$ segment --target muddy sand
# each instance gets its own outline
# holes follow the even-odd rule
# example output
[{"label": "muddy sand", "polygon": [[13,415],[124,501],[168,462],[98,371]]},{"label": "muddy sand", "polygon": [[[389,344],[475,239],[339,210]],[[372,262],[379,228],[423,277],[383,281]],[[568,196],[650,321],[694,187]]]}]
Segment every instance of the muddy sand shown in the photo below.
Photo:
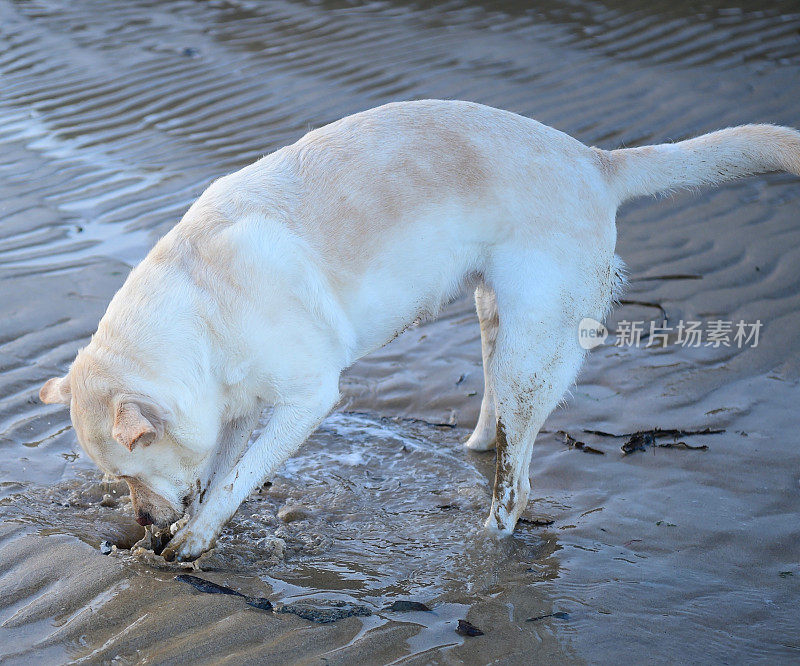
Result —
[{"label": "muddy sand", "polygon": [[[601,148],[674,140],[746,121],[800,125],[800,13],[795,2],[374,3],[362,8],[341,2],[0,2],[0,654],[4,663],[577,663],[610,662],[796,662],[800,658],[800,186],[785,174],[742,181],[711,192],[640,201],[620,211],[618,251],[630,267],[628,300],[660,305],[672,326],[681,320],[762,322],[758,346],[615,346],[613,335],[590,354],[573,393],[548,422],[533,454],[533,497],[514,538],[496,543],[479,530],[489,505],[493,454],[468,453],[461,445],[476,420],[482,387],[478,325],[468,297],[455,301],[438,321],[414,328],[349,371],[341,383],[345,402],[270,483],[242,506],[201,572],[148,563],[129,555],[140,534],[121,486],[104,480],[79,449],[65,410],[37,403],[38,386],[63,371],[89,337],[113,292],[156,240],[215,176],[235,170],[312,128],[388,100],[436,97],[471,99],[534,117]],[[620,434],[657,427],[725,431],[677,438],[706,451],[648,446],[627,456],[619,448],[626,440],[586,432]],[[608,326],[620,332],[626,320],[662,323],[662,311],[652,305],[621,304]],[[200,592],[177,574],[193,574],[245,595]],[[269,599],[274,610],[253,607],[244,597]],[[568,446],[557,432],[566,430],[583,448]],[[460,619],[484,632],[456,631]],[[416,601],[432,610],[396,610]]]}]

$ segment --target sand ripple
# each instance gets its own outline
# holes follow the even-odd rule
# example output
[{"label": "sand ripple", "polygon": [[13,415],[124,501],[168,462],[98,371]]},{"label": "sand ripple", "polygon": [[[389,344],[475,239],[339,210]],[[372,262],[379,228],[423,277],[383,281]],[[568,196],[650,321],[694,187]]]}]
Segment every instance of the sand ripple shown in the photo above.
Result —
[{"label": "sand ripple", "polygon": [[[137,535],[121,495],[112,508],[98,503],[108,490],[78,448],[64,410],[39,405],[34,397],[43,379],[64,371],[128,271],[211,180],[299,137],[308,129],[385,101],[426,97],[466,98],[518,111],[603,147],[678,139],[726,125],[760,121],[797,125],[800,14],[795,2],[723,4],[604,2],[437,4],[314,2],[125,2],[0,1],[0,517],[0,654],[10,662],[122,661],[302,661],[324,656],[331,662],[531,661],[634,661],[787,661],[798,656],[799,469],[796,410],[800,372],[800,236],[797,180],[782,175],[747,181],[710,193],[634,203],[620,213],[618,250],[632,269],[629,299],[660,303],[671,319],[763,320],[758,349],[597,349],[592,355],[567,407],[552,416],[547,429],[629,431],[642,427],[723,427],[706,452],[663,451],[620,457],[616,441],[590,440],[607,455],[589,456],[565,448],[552,434],[543,435],[534,459],[533,514],[556,520],[549,528],[528,527],[503,547],[482,542],[476,527],[486,509],[491,460],[465,454],[457,445],[477,415],[482,380],[477,327],[468,298],[455,303],[439,321],[414,329],[351,369],[342,383],[350,414],[334,416],[263,494],[251,499],[224,537],[212,579],[258,597],[351,599],[370,605],[376,614],[321,627],[289,615],[267,616],[233,598],[203,595],[172,581],[173,572],[97,552],[101,538],[128,545]],[[388,599],[415,595],[434,605],[436,616],[399,618],[381,611]],[[282,525],[273,515],[286,502],[303,503],[310,519]],[[484,638],[463,639],[451,629],[464,616],[486,631]],[[612,320],[654,317],[653,309],[623,306]],[[701,279],[640,280],[677,273],[699,275]],[[569,619],[523,620],[556,611],[569,612]],[[460,427],[429,428],[413,418]]]}]

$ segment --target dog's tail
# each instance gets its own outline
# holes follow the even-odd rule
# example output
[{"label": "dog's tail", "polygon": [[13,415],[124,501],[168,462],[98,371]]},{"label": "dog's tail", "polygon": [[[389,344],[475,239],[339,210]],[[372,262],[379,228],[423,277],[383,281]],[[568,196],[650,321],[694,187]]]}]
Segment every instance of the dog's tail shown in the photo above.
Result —
[{"label": "dog's tail", "polygon": [[740,177],[772,171],[787,171],[800,176],[800,132],[792,128],[762,124],[728,128],[677,143],[655,145],[609,151],[598,151],[601,166],[612,189],[617,193],[620,202],[639,196],[653,194],[678,188],[691,188],[703,185],[720,183]]}]

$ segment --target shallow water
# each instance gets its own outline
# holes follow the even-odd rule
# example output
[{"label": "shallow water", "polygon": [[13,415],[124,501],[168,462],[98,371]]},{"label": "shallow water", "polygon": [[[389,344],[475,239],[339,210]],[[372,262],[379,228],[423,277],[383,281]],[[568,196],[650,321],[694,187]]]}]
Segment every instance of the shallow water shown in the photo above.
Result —
[{"label": "shallow water", "polygon": [[[366,604],[375,614],[363,622],[368,630],[392,621],[418,626],[420,630],[407,645],[411,653],[464,642],[453,630],[474,602],[486,594],[508,588],[530,588],[535,616],[550,613],[546,597],[534,591],[535,584],[557,577],[558,565],[552,555],[559,547],[553,532],[522,523],[514,540],[495,540],[479,528],[490,504],[489,472],[493,474],[491,456],[469,453],[460,445],[463,433],[446,428],[350,413],[332,415],[304,447],[304,454],[291,459],[269,485],[248,500],[226,530],[212,557],[202,560],[203,570],[222,571],[240,580],[255,576],[270,587],[272,604],[291,603],[298,600]],[[73,479],[45,488],[34,487],[0,501],[0,515],[37,527],[39,535],[68,534],[96,547],[105,540],[121,548],[113,555],[140,571],[145,568],[125,553],[144,533],[132,520],[125,484],[104,481],[99,473],[87,467]],[[394,612],[386,609],[395,601],[409,599],[428,603],[432,612]],[[301,518],[284,523],[275,516],[284,505],[302,510]],[[159,570],[179,572],[181,568],[160,562]]]},{"label": "shallow water", "polygon": [[[482,379],[477,323],[468,298],[357,364],[342,380],[344,405],[262,491],[237,514],[204,576],[278,602],[307,598],[358,601],[376,614],[318,627],[296,617],[268,615],[170,581],[176,571],[139,563],[122,551],[107,558],[96,551],[102,539],[127,547],[140,536],[119,485],[105,484],[79,449],[64,409],[39,405],[35,395],[44,379],[64,371],[128,271],[211,180],[348,113],[396,99],[443,97],[471,99],[526,114],[603,148],[675,139],[743,122],[799,123],[800,14],[795,3],[568,2],[564,3],[370,3],[129,2],[110,9],[106,2],[0,2],[0,517],[0,653],[15,661],[119,658],[123,661],[250,659],[425,663],[638,660],[645,653],[651,661],[794,661],[799,655],[800,469],[796,409],[800,392],[800,238],[797,179],[782,175],[746,180],[706,194],[636,202],[620,212],[618,250],[631,269],[630,299],[662,304],[671,319],[763,320],[757,349],[596,349],[565,406],[550,418],[534,455],[530,517],[555,520],[551,526],[522,524],[512,539],[496,543],[478,529],[488,510],[492,455],[467,453],[460,446],[478,412]],[[709,451],[658,450],[622,457],[617,440],[582,434],[583,429],[626,432],[649,427],[725,428],[725,434],[686,440]],[[606,452],[601,457],[566,448],[552,432],[562,429]],[[399,614],[381,610],[401,597],[425,601],[435,612]],[[285,524],[274,516],[285,504],[302,504],[309,518]],[[624,305],[611,320],[656,317],[654,308]],[[487,635],[463,639],[453,629],[465,616]],[[524,621],[557,611],[570,617]],[[647,279],[688,273],[701,279]]]}]

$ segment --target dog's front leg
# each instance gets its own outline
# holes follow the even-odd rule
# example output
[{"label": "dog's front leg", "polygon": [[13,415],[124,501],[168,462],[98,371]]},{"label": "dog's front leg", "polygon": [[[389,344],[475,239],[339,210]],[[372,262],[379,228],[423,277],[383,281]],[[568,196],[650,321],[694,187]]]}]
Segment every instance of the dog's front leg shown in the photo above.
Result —
[{"label": "dog's front leg", "polygon": [[290,455],[294,453],[325,417],[338,399],[338,389],[335,398],[316,400],[301,407],[290,405],[277,405],[266,427],[233,468],[210,489],[196,513],[183,528],[179,530],[162,554],[166,560],[190,560],[195,559],[212,547],[225,524],[233,515],[244,499],[267,479]]},{"label": "dog's front leg", "polygon": [[258,422],[262,410],[258,409],[249,415],[228,422],[222,427],[215,450],[207,465],[205,472],[199,480],[193,499],[187,510],[188,516],[194,516],[205,502],[211,489],[215,487],[234,466],[242,455],[252,433]]}]

